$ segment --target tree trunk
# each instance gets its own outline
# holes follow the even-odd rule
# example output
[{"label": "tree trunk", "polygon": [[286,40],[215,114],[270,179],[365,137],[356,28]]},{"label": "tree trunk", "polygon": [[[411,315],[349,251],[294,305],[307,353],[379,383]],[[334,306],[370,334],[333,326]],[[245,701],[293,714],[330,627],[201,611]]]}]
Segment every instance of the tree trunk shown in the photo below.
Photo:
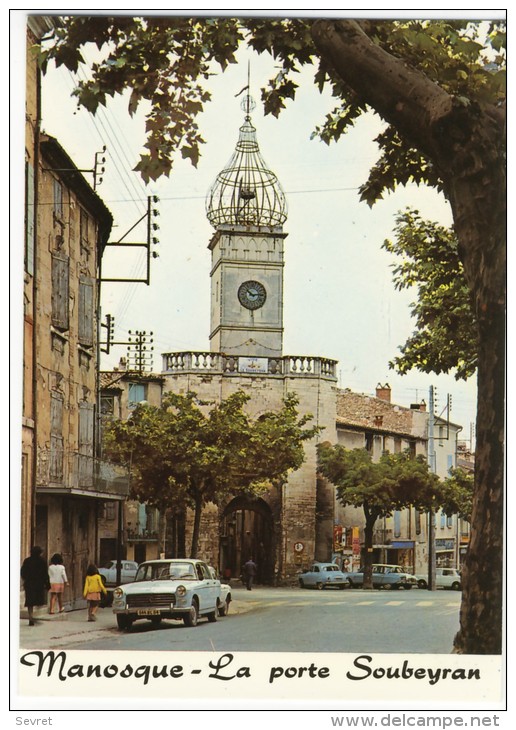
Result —
[{"label": "tree trunk", "polygon": [[364,505],[365,520],[364,537],[364,546],[365,552],[363,569],[364,567],[363,589],[372,589],[373,587],[372,579],[373,543],[373,535],[374,525],[377,518],[369,513]]},{"label": "tree trunk", "polygon": [[202,510],[202,497],[198,494],[195,499],[194,514],[194,522],[190,555],[191,558],[196,558],[197,556],[198,547],[200,531],[200,527]]},{"label": "tree trunk", "polygon": [[471,526],[472,534],[465,564],[459,632],[455,639],[455,650],[462,653],[497,654],[502,651],[504,438],[505,324],[506,230],[505,130],[503,109],[462,105],[427,77],[378,47],[366,34],[367,26],[358,22],[320,20],[313,24],[312,35],[323,59],[333,67],[342,80],[436,165],[452,207],[455,227],[459,242],[459,253],[474,301],[479,330],[477,430],[474,503]]}]

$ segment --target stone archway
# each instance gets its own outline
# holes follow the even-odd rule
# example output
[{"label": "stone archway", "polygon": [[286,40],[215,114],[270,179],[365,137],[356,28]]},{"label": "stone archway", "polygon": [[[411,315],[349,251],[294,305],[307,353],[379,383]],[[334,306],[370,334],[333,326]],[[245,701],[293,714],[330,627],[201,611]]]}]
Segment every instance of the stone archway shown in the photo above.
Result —
[{"label": "stone archway", "polygon": [[275,546],[274,531],[274,522],[271,508],[262,498],[239,496],[230,501],[224,510],[221,520],[221,530],[219,562],[222,574],[228,578],[236,578],[240,576],[243,565],[251,555],[257,564],[257,573],[256,584],[272,584],[274,580]]}]

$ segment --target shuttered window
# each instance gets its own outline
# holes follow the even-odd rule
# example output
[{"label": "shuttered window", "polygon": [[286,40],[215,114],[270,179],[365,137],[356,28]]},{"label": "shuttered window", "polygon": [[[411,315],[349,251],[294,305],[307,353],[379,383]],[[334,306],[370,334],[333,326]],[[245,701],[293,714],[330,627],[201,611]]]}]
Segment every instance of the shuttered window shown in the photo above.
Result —
[{"label": "shuttered window", "polygon": [[94,405],[90,403],[82,402],[79,405],[79,452],[78,463],[79,467],[78,472],[79,487],[86,488],[93,486],[93,457],[94,435]]},{"label": "shuttered window", "polygon": [[90,403],[82,402],[79,405],[79,453],[92,456],[93,454],[94,430],[94,405]]},{"label": "shuttered window", "polygon": [[35,225],[34,221],[35,209],[34,170],[33,166],[26,161],[25,180],[25,257],[24,257],[25,271],[32,276],[34,272],[34,235]]},{"label": "shuttered window", "polygon": [[62,394],[51,392],[50,415],[50,454],[49,475],[51,481],[62,481],[63,475],[64,443],[62,430],[63,428],[63,406],[64,400]]},{"label": "shuttered window", "polygon": [[94,292],[93,279],[90,277],[81,277],[79,283],[79,306],[78,311],[79,315],[78,332],[79,342],[83,345],[91,347],[94,343]]},{"label": "shuttered window", "polygon": [[54,200],[53,211],[56,218],[63,219],[63,188],[61,184],[58,180],[54,179],[53,184],[53,192]]},{"label": "shuttered window", "polygon": [[69,257],[60,252],[52,252],[52,324],[59,329],[65,330],[69,330]]}]

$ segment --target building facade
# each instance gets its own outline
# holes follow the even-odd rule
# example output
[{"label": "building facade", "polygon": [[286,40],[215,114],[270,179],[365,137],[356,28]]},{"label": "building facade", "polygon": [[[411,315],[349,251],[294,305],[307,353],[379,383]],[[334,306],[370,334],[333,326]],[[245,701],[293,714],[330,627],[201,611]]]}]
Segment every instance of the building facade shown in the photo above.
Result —
[{"label": "building facade", "polygon": [[24,261],[24,331],[21,505],[21,556],[26,556],[34,544],[41,545],[48,559],[55,551],[63,556],[70,584],[68,603],[73,606],[81,604],[83,582],[88,564],[98,560],[97,522],[104,500],[124,500],[128,492],[128,479],[123,470],[98,459],[98,340],[99,264],[112,227],[112,215],[56,139],[41,130],[40,76],[36,61],[28,48],[53,25],[43,17],[28,17],[25,176],[26,183]]}]

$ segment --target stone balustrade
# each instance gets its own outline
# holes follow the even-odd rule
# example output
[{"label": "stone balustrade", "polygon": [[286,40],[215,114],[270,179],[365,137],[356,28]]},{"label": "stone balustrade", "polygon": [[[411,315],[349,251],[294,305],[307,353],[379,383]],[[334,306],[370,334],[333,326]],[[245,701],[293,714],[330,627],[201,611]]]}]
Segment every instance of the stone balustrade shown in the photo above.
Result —
[{"label": "stone balustrade", "polygon": [[337,361],[320,357],[293,355],[295,356],[267,357],[232,356],[226,354],[207,351],[189,351],[183,352],[163,353],[162,374],[177,373],[254,375],[258,377],[311,377],[337,381]]}]

